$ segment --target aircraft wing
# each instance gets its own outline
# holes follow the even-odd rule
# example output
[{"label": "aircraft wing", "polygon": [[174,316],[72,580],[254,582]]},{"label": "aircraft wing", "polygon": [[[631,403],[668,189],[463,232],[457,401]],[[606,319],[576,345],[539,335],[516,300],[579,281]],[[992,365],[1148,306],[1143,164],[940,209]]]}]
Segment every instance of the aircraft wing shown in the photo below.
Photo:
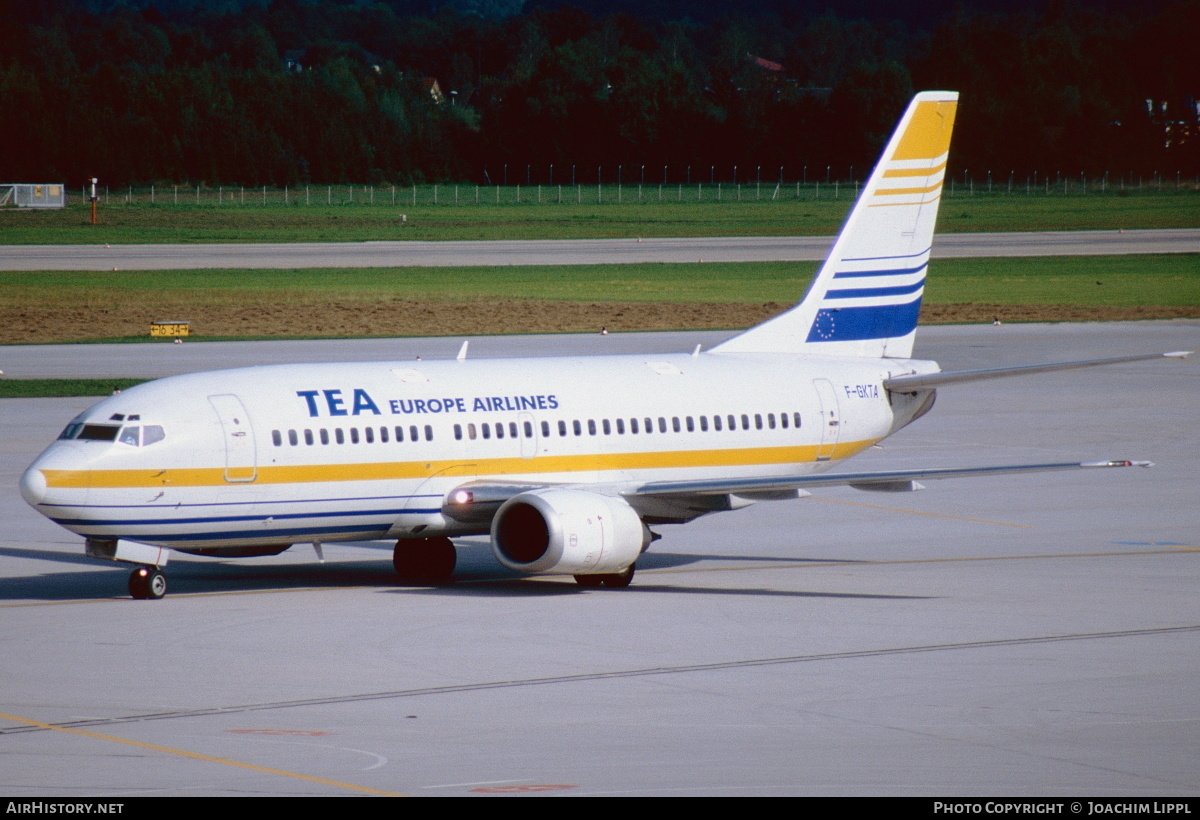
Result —
[{"label": "aircraft wing", "polygon": [[803,490],[814,487],[849,486],[858,489],[880,491],[908,491],[919,488],[915,481],[1003,475],[1088,468],[1143,467],[1153,466],[1152,462],[1144,461],[1112,460],[1104,461],[1034,464],[965,468],[938,468],[778,477],[723,479],[705,479],[678,481],[650,482],[624,494],[628,497],[641,496],[720,495],[766,496],[792,490]]},{"label": "aircraft wing", "polygon": [[1172,352],[1038,365],[959,371],[949,371],[934,373],[896,376],[884,380],[883,385],[889,391],[904,393],[933,389],[950,384],[1013,376],[1032,374],[1162,358],[1186,358],[1192,351],[1176,351]]}]

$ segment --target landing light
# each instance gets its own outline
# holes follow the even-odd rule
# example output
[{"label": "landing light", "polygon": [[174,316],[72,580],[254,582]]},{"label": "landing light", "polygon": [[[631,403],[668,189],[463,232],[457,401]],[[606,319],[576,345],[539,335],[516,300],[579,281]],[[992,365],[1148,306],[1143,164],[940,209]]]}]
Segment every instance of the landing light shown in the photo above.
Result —
[{"label": "landing light", "polygon": [[457,504],[470,504],[473,500],[473,495],[470,491],[464,490],[456,490],[452,496],[452,501]]}]

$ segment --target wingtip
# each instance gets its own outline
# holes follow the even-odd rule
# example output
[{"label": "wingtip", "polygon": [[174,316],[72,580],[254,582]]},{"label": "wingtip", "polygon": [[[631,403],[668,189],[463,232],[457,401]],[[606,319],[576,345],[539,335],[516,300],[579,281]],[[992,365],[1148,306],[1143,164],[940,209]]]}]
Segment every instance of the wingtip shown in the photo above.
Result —
[{"label": "wingtip", "polygon": [[1145,460],[1107,460],[1081,463],[1080,466],[1086,468],[1132,467],[1133,466],[1146,468],[1155,466],[1153,462]]},{"label": "wingtip", "polygon": [[1176,351],[1172,352],[1162,353],[1163,357],[1172,358],[1186,358],[1191,355],[1195,351]]}]

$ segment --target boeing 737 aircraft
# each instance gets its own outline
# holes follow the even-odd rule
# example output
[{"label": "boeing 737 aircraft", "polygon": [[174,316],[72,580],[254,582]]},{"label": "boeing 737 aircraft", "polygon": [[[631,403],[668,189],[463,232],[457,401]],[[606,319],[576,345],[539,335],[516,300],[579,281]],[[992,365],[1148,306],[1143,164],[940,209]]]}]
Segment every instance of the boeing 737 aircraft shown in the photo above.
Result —
[{"label": "boeing 737 aircraft", "polygon": [[939,387],[954,382],[1149,358],[1145,356],[946,374],[933,362],[910,359],[957,105],[956,92],[923,92],[911,102],[811,287],[798,306],[701,354],[472,361],[462,352],[456,360],[265,366],[178,376],[144,384],[105,399],[74,420],[21,477],[22,496],[38,511],[83,538],[88,556],[138,564],[128,586],[136,598],[161,598],[167,588],[162,569],[171,550],[221,557],[273,555],[294,545],[395,538],[394,565],[401,577],[427,583],[449,579],[456,563],[452,537],[490,533],[494,555],[506,567],[526,574],[570,574],[583,586],[627,586],[639,556],[657,536],[649,528],[768,500],[800,497],[808,488],[841,484],[869,490],[915,490],[917,480],[1089,467],[1120,467],[1145,462],[1112,461],[826,475],[827,470],[928,413]]}]

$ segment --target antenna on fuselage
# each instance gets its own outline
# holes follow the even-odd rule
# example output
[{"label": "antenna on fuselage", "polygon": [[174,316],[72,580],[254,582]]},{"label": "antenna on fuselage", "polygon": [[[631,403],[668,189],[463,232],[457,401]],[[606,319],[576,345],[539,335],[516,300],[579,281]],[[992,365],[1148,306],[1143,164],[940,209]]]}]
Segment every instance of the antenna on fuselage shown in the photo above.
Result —
[{"label": "antenna on fuselage", "polygon": [[460,349],[456,357],[457,361],[465,361],[469,344],[469,340],[464,340]]}]

